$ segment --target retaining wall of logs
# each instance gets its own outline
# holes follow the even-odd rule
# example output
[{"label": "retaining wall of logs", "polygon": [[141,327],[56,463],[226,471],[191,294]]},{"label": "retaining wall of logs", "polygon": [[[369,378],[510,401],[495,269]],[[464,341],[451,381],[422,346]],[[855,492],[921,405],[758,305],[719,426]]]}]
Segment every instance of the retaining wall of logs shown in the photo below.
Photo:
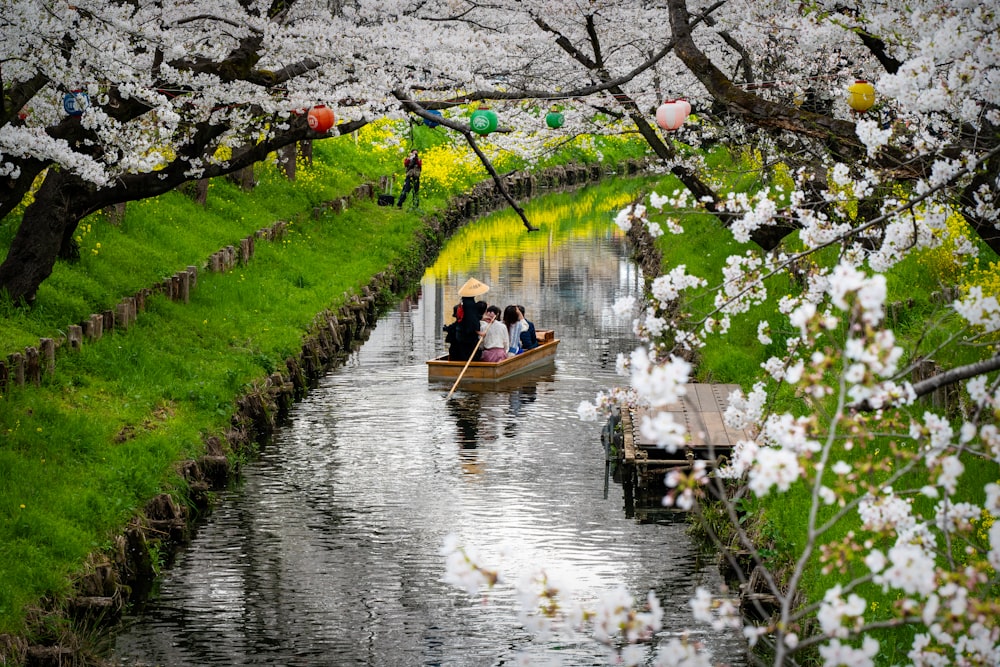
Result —
[{"label": "retaining wall of logs", "polygon": [[[479,183],[468,192],[453,199],[446,209],[427,218],[423,229],[417,233],[408,258],[372,277],[359,294],[345,294],[339,308],[318,313],[305,335],[298,356],[286,358],[283,369],[259,380],[236,401],[236,410],[224,437],[208,436],[203,457],[177,464],[188,488],[183,503],[168,493],[153,498],[106,552],[92,554],[76,581],[75,594],[64,610],[46,610],[47,615],[65,613],[81,628],[114,622],[129,603],[147,595],[160,564],[153,561],[156,553],[168,561],[176,549],[188,541],[195,520],[210,508],[213,493],[226,487],[238,473],[234,462],[251,455],[286,420],[295,401],[301,399],[322,375],[343,362],[368,336],[382,309],[417,282],[453,232],[470,220],[509,205],[492,180]],[[122,299],[116,306],[69,326],[63,338],[44,338],[34,345],[0,359],[0,392],[41,383],[46,376],[57,372],[57,355],[72,353],[110,333],[126,331],[144,311],[150,299],[159,296],[187,304],[198,283],[199,271],[225,272],[251,261],[257,242],[281,240],[288,224],[280,221],[212,254],[201,267],[190,266],[159,283]],[[549,191],[578,187],[611,176],[633,176],[648,168],[644,161],[627,161],[615,172],[596,165],[572,165],[550,168],[537,173],[517,172],[504,176],[504,186],[516,200],[525,200]],[[44,637],[45,644],[29,645],[14,637],[0,637],[0,655],[18,655],[27,666],[89,664],[85,649],[67,642],[66,635]],[[359,185],[349,196],[332,200],[312,209],[313,218],[344,211],[359,201],[373,200],[389,183]]]}]

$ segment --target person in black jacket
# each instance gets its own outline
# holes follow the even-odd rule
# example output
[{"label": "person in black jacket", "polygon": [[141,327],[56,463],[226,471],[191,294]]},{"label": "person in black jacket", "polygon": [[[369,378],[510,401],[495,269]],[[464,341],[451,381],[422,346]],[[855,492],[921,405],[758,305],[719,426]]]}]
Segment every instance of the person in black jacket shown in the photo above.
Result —
[{"label": "person in black jacket", "polygon": [[456,333],[459,321],[460,305],[456,304],[453,308],[452,314],[453,322],[443,326],[443,330],[445,333],[445,343],[448,347],[449,353],[449,360],[456,360],[454,345],[455,347],[457,340]]},{"label": "person in black jacket", "polygon": [[459,290],[461,301],[456,308],[456,320],[454,330],[454,340],[449,351],[449,359],[464,361],[471,357],[479,341],[480,322],[486,306],[485,302],[477,302],[475,297],[484,294],[489,290],[489,286],[471,277]]},{"label": "person in black jacket", "polygon": [[521,348],[525,350],[533,349],[539,345],[535,326],[532,321],[527,320],[524,306],[520,305],[516,305],[517,309],[521,312],[522,317],[527,326],[526,330],[520,332]]}]

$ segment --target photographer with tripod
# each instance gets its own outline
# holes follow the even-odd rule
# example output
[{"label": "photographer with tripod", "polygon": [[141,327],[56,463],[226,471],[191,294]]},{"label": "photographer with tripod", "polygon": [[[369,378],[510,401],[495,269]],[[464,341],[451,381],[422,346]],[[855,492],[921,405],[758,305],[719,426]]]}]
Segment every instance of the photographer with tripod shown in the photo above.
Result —
[{"label": "photographer with tripod", "polygon": [[422,166],[422,161],[419,156],[417,149],[413,149],[403,161],[405,172],[405,181],[399,198],[397,204],[397,208],[402,208],[404,201],[412,187],[413,193],[412,208],[419,208],[419,199],[420,177]]}]

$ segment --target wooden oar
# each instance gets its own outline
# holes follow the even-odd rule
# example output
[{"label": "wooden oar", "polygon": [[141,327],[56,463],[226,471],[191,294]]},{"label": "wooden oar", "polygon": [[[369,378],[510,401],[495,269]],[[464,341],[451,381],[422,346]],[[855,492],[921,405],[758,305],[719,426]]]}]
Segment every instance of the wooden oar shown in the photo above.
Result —
[{"label": "wooden oar", "polygon": [[485,334],[489,329],[497,320],[495,317],[488,325],[482,336],[481,335],[467,361],[448,394],[446,400],[450,399],[455,390],[474,357],[485,337]]}]

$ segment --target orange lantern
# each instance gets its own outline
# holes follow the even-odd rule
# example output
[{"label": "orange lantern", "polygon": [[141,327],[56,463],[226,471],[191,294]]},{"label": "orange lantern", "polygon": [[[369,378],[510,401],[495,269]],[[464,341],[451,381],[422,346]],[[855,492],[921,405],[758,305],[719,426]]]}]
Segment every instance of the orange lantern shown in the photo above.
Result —
[{"label": "orange lantern", "polygon": [[307,119],[309,127],[316,132],[326,132],[335,125],[335,116],[332,110],[322,105],[316,105],[309,110]]},{"label": "orange lantern", "polygon": [[863,113],[869,109],[875,103],[875,90],[873,85],[864,80],[860,79],[848,87],[847,104],[856,112]]},{"label": "orange lantern", "polygon": [[657,108],[655,116],[657,125],[665,131],[675,131],[684,123],[690,110],[690,105],[685,101],[668,100]]}]

